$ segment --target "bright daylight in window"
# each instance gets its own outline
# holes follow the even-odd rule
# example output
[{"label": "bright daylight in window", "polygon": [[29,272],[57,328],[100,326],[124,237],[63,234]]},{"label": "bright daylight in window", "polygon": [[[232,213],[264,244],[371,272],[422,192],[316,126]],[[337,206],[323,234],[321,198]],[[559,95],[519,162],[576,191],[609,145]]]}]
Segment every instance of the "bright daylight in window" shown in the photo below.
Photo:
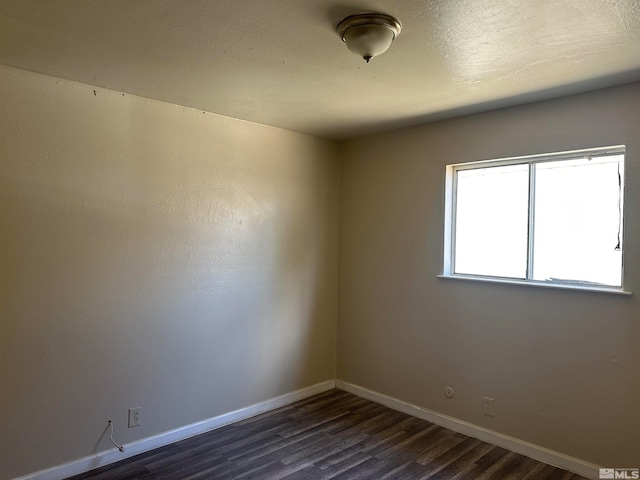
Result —
[{"label": "bright daylight in window", "polygon": [[524,282],[528,283],[622,290],[624,147],[620,146],[453,165],[447,167],[446,235],[445,241],[444,276]]}]

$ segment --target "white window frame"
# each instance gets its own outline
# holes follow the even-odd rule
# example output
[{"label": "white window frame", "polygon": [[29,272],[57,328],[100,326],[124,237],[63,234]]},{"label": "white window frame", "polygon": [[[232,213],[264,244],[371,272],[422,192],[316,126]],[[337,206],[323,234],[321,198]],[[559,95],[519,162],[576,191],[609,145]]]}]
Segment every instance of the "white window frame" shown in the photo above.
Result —
[{"label": "white window frame", "polygon": [[[480,281],[484,282],[528,285],[543,287],[583,290],[630,295],[631,293],[624,290],[624,251],[623,228],[621,228],[622,269],[620,286],[607,286],[582,282],[559,282],[548,280],[536,280],[532,279],[533,249],[533,230],[535,226],[530,224],[533,216],[535,188],[535,169],[529,167],[529,190],[527,268],[526,279],[519,279],[469,274],[454,273],[455,251],[455,240],[457,184],[457,172],[472,169],[523,164],[534,164],[538,163],[580,159],[590,157],[621,155],[625,156],[626,150],[624,145],[575,150],[553,153],[494,159],[446,165],[445,188],[444,221],[444,246],[443,273],[437,277],[444,278]],[[621,185],[621,227],[624,217],[624,185]],[[623,166],[626,170],[626,156]]]}]

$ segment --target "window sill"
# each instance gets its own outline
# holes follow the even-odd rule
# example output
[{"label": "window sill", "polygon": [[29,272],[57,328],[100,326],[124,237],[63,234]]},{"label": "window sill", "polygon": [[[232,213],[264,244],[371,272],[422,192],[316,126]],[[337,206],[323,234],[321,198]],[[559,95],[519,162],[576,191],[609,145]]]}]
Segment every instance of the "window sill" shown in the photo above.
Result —
[{"label": "window sill", "polygon": [[530,287],[535,287],[555,289],[580,291],[628,296],[632,295],[632,292],[626,291],[620,288],[614,287],[601,287],[588,285],[563,284],[520,280],[516,279],[495,278],[460,275],[448,275],[440,274],[436,278],[446,279],[468,281],[487,283],[492,283],[512,285],[518,285]]}]

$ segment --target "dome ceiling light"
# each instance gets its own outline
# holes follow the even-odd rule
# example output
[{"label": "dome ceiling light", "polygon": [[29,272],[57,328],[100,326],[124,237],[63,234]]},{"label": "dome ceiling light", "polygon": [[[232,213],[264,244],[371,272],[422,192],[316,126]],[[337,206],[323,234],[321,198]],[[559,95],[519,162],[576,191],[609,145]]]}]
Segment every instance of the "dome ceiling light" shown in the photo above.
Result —
[{"label": "dome ceiling light", "polygon": [[399,34],[401,30],[401,23],[395,18],[389,15],[380,13],[363,13],[348,16],[339,22],[336,28],[337,33],[346,44],[348,49],[355,54],[359,55],[368,63],[372,58],[385,52],[390,46],[393,41]]}]

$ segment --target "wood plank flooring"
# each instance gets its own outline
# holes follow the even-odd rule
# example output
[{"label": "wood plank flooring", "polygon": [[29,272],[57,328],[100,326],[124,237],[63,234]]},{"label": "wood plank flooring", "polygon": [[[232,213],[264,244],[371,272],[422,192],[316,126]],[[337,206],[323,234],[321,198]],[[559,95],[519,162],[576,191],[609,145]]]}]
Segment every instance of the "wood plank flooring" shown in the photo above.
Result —
[{"label": "wood plank flooring", "polygon": [[339,390],[333,390],[273,411],[70,478],[74,480],[188,480],[217,479],[356,480],[361,479],[386,480],[586,480],[581,476],[547,465],[399,412]]}]

